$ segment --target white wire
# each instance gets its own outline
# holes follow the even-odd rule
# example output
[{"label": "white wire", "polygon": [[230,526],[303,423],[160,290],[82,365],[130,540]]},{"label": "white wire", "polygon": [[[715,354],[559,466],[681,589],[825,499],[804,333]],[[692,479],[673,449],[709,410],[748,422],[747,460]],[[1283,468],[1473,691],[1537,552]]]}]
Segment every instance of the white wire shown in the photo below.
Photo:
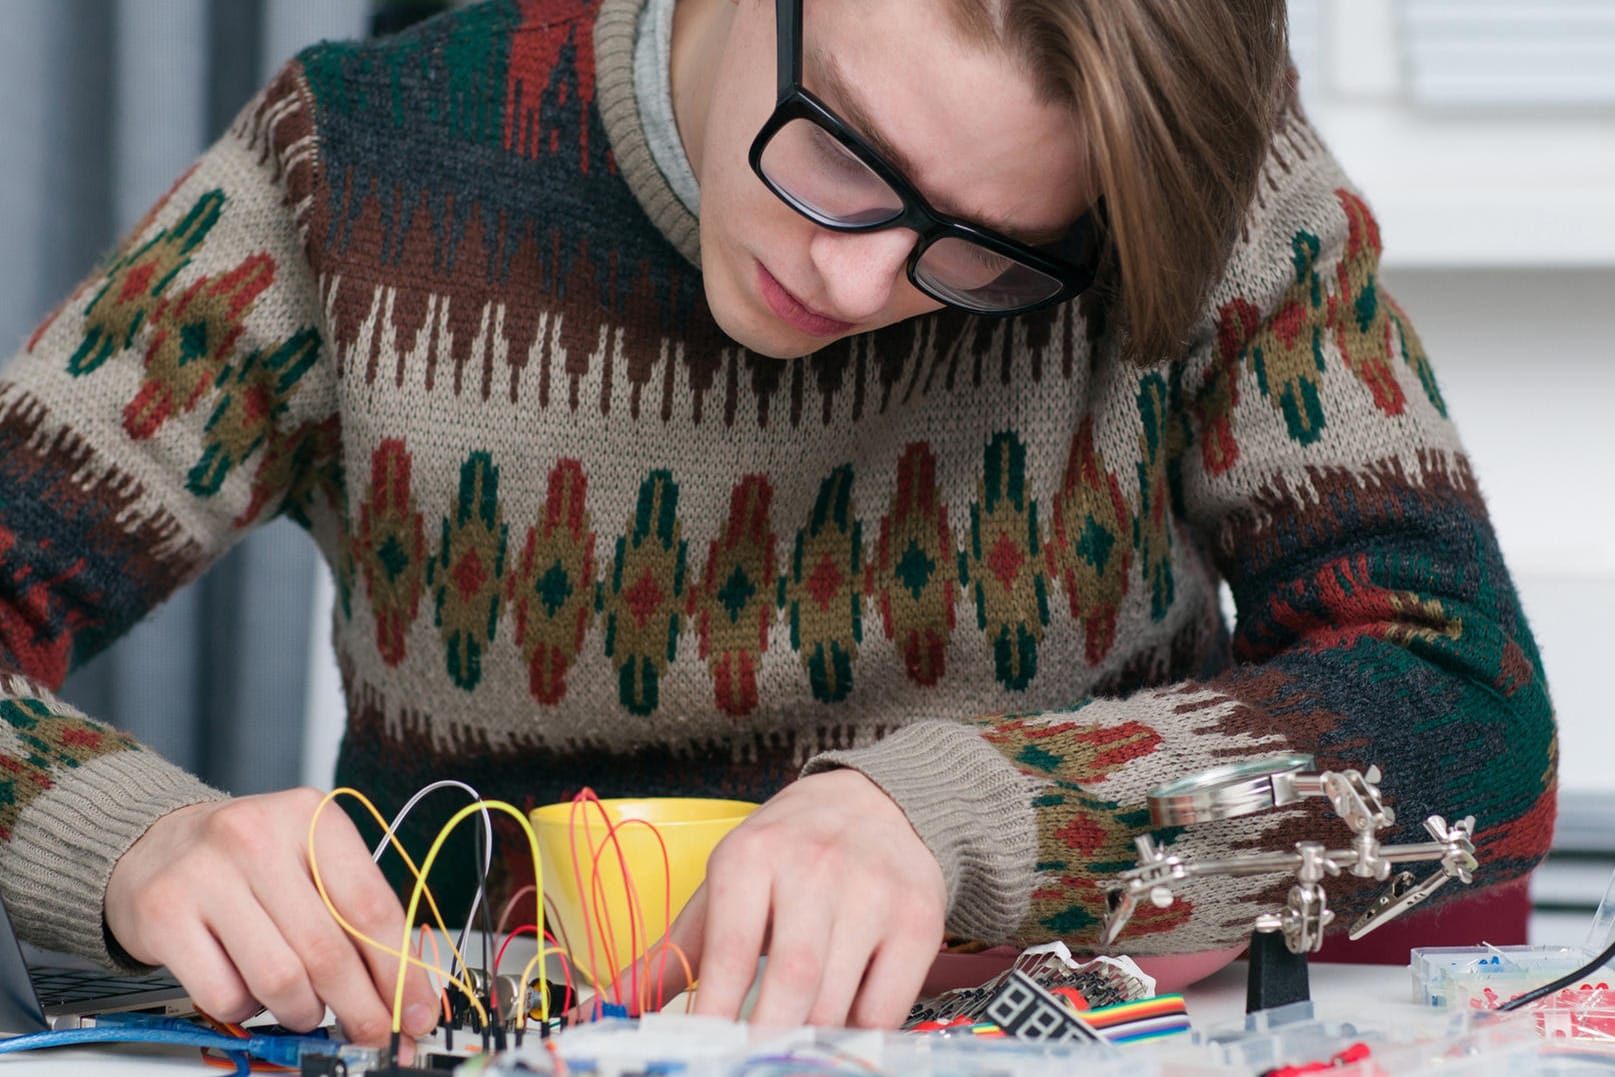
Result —
[{"label": "white wire", "polygon": [[[478,887],[469,911],[466,923],[457,943],[457,948],[463,951],[466,937],[473,928],[476,915],[485,898],[482,881],[491,869],[493,842],[493,830],[490,812],[485,805],[480,811],[484,833],[483,851],[484,861]],[[420,789],[401,807],[388,828],[391,833],[396,834],[403,821],[418,803],[428,795],[443,788],[456,788],[468,794],[474,803],[481,803],[484,799],[476,789],[463,782],[451,779],[444,779],[429,784]],[[373,851],[373,860],[378,863],[390,843],[385,835]]]}]

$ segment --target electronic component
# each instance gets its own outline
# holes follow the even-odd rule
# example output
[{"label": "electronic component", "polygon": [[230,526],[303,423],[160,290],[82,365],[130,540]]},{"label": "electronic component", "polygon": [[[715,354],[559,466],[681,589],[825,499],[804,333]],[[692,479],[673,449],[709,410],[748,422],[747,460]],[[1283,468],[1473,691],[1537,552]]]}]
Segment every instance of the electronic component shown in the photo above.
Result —
[{"label": "electronic component", "polygon": [[1045,1077],[1061,1077],[1080,1072],[1085,1077],[1154,1077],[1156,1065],[1099,1040],[1027,1040],[932,1036],[864,1030],[803,1028],[773,1031],[708,1017],[650,1014],[639,1020],[610,1020],[574,1026],[540,1046],[530,1041],[524,1048],[472,1059],[459,1071],[460,1077],[527,1077],[534,1074],[579,1077],[642,1077],[673,1073],[681,1077]]},{"label": "electronic component", "polygon": [[338,1057],[327,1055],[318,1056],[306,1055],[300,1060],[299,1077],[349,1077],[349,1069],[345,1060]]},{"label": "electronic component", "polygon": [[1583,967],[1588,956],[1580,950],[1567,947],[1524,946],[1486,946],[1473,947],[1423,947],[1413,949],[1410,954],[1414,1001],[1434,1006],[1468,1006],[1487,991],[1506,1000]]},{"label": "electronic component", "polygon": [[1080,962],[1073,958],[1067,946],[1059,941],[1028,948],[1015,958],[1012,968],[977,986],[951,989],[936,996],[918,1001],[903,1026],[910,1029],[934,1024],[955,1025],[962,1019],[984,1021],[986,1005],[1013,972],[1020,972],[1045,990],[1058,994],[1070,991],[1081,998],[1085,1008],[1095,1008],[1148,998],[1155,994],[1155,982],[1129,958],[1103,956]]},{"label": "electronic component", "polygon": [[1027,1040],[1098,1040],[1097,1034],[1079,1019],[1063,1001],[1044,989],[1017,969],[992,997],[985,1009],[985,1016],[1012,1037]]}]

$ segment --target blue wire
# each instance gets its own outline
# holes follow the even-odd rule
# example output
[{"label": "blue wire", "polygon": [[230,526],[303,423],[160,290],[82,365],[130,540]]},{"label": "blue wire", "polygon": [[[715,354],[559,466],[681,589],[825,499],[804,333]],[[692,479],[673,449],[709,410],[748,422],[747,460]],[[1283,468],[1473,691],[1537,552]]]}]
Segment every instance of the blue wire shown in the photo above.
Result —
[{"label": "blue wire", "polygon": [[252,1062],[250,1056],[244,1052],[234,1051],[230,1052],[224,1052],[226,1056],[236,1067],[234,1077],[250,1077],[252,1070]]},{"label": "blue wire", "polygon": [[[200,1029],[189,1030],[171,1027],[100,1026],[95,1027],[34,1033],[0,1039],[0,1054],[12,1053],[54,1047],[109,1043],[151,1043],[183,1047],[212,1048],[233,1056],[250,1056],[266,1062],[297,1068],[305,1052],[314,1055],[337,1054],[338,1045],[332,1041],[300,1036],[272,1036],[256,1035],[244,1039]],[[236,1057],[238,1067],[242,1066],[242,1060]]]}]

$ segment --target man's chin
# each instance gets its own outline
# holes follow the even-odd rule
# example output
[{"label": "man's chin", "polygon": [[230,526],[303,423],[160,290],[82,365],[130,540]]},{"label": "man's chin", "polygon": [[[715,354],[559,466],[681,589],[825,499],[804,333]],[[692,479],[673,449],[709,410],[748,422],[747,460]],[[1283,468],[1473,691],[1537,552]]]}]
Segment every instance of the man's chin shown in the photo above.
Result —
[{"label": "man's chin", "polygon": [[791,345],[768,341],[760,341],[755,344],[739,341],[749,352],[767,358],[784,361],[804,357],[833,342],[833,340],[811,345]]},{"label": "man's chin", "polygon": [[835,342],[838,338],[812,339],[791,330],[765,314],[760,315],[749,311],[735,312],[722,303],[714,302],[710,293],[708,299],[713,318],[725,335],[748,351],[764,357],[782,360],[800,358]]}]

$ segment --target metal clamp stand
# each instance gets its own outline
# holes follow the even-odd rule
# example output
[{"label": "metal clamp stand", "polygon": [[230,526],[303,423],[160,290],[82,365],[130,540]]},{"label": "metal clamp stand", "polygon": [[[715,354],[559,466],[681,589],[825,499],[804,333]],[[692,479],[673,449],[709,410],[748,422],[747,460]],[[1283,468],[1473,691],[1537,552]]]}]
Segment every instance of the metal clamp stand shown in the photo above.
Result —
[{"label": "metal clamp stand", "polygon": [[[1243,854],[1220,860],[1195,862],[1170,853],[1146,834],[1135,837],[1139,865],[1122,872],[1107,894],[1104,941],[1112,944],[1129,921],[1141,898],[1162,909],[1174,903],[1176,886],[1187,879],[1216,875],[1239,877],[1289,873],[1296,878],[1283,908],[1261,913],[1254,919],[1246,1011],[1252,1013],[1308,999],[1306,954],[1319,950],[1335,913],[1328,908],[1322,880],[1345,871],[1360,878],[1391,879],[1389,886],[1352,926],[1347,935],[1354,940],[1412,908],[1455,877],[1468,885],[1475,867],[1472,815],[1450,825],[1438,814],[1424,820],[1432,842],[1382,846],[1375,832],[1394,823],[1395,815],[1381,798],[1379,769],[1316,772],[1310,755],[1288,754],[1214,769],[1157,788],[1148,797],[1152,821],[1156,826],[1178,826],[1247,815],[1317,797],[1325,798],[1354,834],[1350,848],[1331,849],[1315,841],[1300,841],[1289,850]],[[1439,870],[1420,883],[1407,870],[1390,877],[1393,864],[1439,860]]]}]

